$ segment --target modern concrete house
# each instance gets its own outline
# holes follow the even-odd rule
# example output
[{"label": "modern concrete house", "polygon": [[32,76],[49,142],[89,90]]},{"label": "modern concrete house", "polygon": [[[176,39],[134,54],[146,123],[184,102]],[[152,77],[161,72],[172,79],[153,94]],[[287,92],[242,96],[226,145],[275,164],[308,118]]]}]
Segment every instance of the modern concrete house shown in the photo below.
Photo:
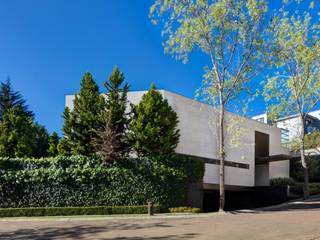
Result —
[{"label": "modern concrete house", "polygon": [[[281,129],[275,127],[252,119],[241,117],[231,113],[226,113],[226,120],[227,129],[226,142],[226,148],[225,179],[226,191],[247,191],[257,186],[268,186],[271,179],[277,177],[289,177],[289,151],[281,146]],[[208,105],[165,90],[160,90],[163,96],[177,113],[179,118],[180,141],[176,149],[177,153],[196,157],[201,161],[205,161],[205,172],[203,180],[196,190],[199,194],[192,193],[193,197],[190,198],[190,205],[202,206],[203,200],[203,195],[218,190],[219,186],[219,172],[217,126],[217,116],[212,107]],[[140,100],[145,91],[138,91],[136,92],[129,92],[128,99],[132,104],[137,104]],[[66,104],[72,111],[74,96],[66,96]]]}]

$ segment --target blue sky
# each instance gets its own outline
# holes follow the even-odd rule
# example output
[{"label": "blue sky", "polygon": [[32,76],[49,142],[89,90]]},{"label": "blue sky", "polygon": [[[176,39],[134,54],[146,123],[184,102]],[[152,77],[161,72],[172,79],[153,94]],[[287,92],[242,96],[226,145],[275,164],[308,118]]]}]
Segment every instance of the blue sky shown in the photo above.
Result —
[{"label": "blue sky", "polygon": [[[193,54],[190,63],[185,65],[164,54],[160,32],[160,28],[152,25],[148,17],[149,8],[153,1],[139,0],[79,0],[75,1],[57,0],[12,0],[1,2],[0,13],[0,81],[6,80],[10,76],[14,89],[21,92],[36,115],[36,120],[47,127],[49,131],[57,131],[61,134],[62,120],[61,116],[64,108],[65,95],[76,93],[79,89],[79,83],[84,73],[90,71],[103,91],[103,83],[107,78],[116,63],[124,73],[127,81],[131,86],[131,90],[140,90],[147,89],[153,81],[159,89],[166,89],[193,98],[196,89],[200,86],[203,73],[202,69],[206,60],[199,54]],[[262,112],[264,108],[261,99],[257,99],[256,112]]]}]

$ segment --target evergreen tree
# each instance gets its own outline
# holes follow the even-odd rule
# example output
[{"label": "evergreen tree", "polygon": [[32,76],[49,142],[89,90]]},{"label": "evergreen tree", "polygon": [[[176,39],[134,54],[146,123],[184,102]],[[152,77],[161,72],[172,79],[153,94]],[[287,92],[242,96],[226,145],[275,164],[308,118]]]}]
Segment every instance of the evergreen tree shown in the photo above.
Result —
[{"label": "evergreen tree", "polygon": [[178,117],[166,100],[164,100],[160,92],[156,90],[155,86],[152,84],[150,89],[147,93],[143,95],[142,99],[139,104],[133,107],[133,114],[130,126],[130,130],[128,136],[133,148],[139,156],[152,155],[164,155],[173,153],[178,143],[180,135],[177,127],[178,121]]},{"label": "evergreen tree", "polygon": [[103,122],[101,116],[105,104],[104,97],[100,95],[99,89],[91,74],[86,72],[81,82],[81,88],[79,94],[76,95],[74,101],[74,106],[73,110],[69,115],[67,121],[64,125],[64,132],[67,133],[64,140],[64,147],[70,147],[72,154],[89,155],[94,153],[93,143],[93,139],[96,135],[96,130],[102,127]]},{"label": "evergreen tree", "polygon": [[72,141],[71,136],[72,138],[71,132],[72,134],[71,127],[71,113],[69,108],[67,106],[64,111],[63,116],[64,122],[62,130],[63,132],[63,138],[61,139],[60,140],[57,147],[58,149],[58,154],[64,156],[72,155],[71,154],[71,145]]},{"label": "evergreen tree", "polygon": [[16,106],[8,109],[3,113],[2,119],[0,123],[0,156],[5,157],[29,157],[34,155],[34,151],[37,146],[36,140],[34,132],[34,126],[31,117],[26,116],[24,109],[20,106]]},{"label": "evergreen tree", "polygon": [[[124,76],[117,66],[113,70],[113,71],[108,80],[104,84],[107,90],[106,104],[106,108],[103,116],[104,122],[104,126],[97,131],[97,135],[94,142],[96,147],[96,151],[101,155],[110,160],[114,160],[118,158],[126,155],[129,151],[129,147],[128,142],[126,138],[126,132],[128,121],[126,112],[127,102],[127,94],[129,90],[129,85],[124,83]],[[121,88],[122,84],[124,86]]]},{"label": "evergreen tree", "polygon": [[58,149],[59,137],[57,133],[55,132],[53,132],[49,137],[49,144],[48,155],[51,156],[57,156],[58,154]]},{"label": "evergreen tree", "polygon": [[36,123],[34,123],[33,126],[33,130],[35,142],[35,148],[33,153],[32,156],[36,158],[46,157],[48,156],[49,142],[49,135],[45,127],[40,125]]},{"label": "evergreen tree", "polygon": [[9,109],[19,106],[23,113],[27,115],[28,117],[32,117],[34,116],[33,112],[29,110],[25,100],[21,95],[20,93],[13,90],[12,88],[10,79],[8,78],[9,79],[5,82],[1,82],[0,85],[0,121],[2,118],[4,113]]},{"label": "evergreen tree", "polygon": [[29,110],[25,100],[20,93],[13,90],[9,79],[4,83],[0,83],[0,156],[13,157],[43,157],[47,156],[48,144],[48,134],[46,128],[37,124],[33,119],[34,115],[32,111]]}]

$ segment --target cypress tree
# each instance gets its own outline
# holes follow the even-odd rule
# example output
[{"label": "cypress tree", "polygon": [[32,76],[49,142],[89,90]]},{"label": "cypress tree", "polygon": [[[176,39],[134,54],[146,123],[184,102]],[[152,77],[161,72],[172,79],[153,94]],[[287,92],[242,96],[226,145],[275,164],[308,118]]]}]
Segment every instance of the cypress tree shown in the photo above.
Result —
[{"label": "cypress tree", "polygon": [[81,82],[81,86],[79,94],[76,95],[74,101],[74,107],[70,114],[67,121],[71,122],[65,122],[64,130],[70,128],[70,132],[66,131],[67,133],[66,140],[65,138],[67,148],[69,145],[72,154],[87,155],[94,153],[93,143],[93,139],[96,135],[96,130],[100,128],[103,124],[102,117],[102,113],[104,109],[105,102],[104,97],[100,95],[98,86],[90,73],[86,73],[83,78]]},{"label": "cypress tree", "polygon": [[127,94],[129,90],[129,85],[124,83],[124,74],[120,71],[117,65],[113,70],[113,71],[109,78],[104,85],[107,88],[106,107],[104,114],[103,113],[104,125],[97,131],[97,135],[94,141],[97,153],[103,156],[109,160],[114,160],[121,157],[125,156],[129,151],[129,147],[128,142],[126,136],[126,132],[128,121],[126,112],[127,104]]},{"label": "cypress tree", "polygon": [[158,155],[165,155],[173,153],[178,143],[180,134],[177,128],[178,121],[178,117],[176,113],[162,96],[160,92],[156,90],[155,86],[153,83],[150,89],[147,93],[143,95],[142,99],[139,104],[133,107],[133,113],[130,125],[130,130],[128,136],[134,150],[139,156]]}]

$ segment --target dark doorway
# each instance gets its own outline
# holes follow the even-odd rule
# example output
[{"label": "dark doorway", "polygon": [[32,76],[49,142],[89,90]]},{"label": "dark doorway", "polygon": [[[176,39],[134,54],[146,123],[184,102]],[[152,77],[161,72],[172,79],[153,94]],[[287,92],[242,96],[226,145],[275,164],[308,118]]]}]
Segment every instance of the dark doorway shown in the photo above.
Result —
[{"label": "dark doorway", "polygon": [[[252,191],[226,191],[225,193],[226,201],[225,210],[228,211],[236,210],[241,209],[249,209],[253,207],[252,198]],[[203,211],[206,212],[214,212],[219,210],[219,191],[217,190],[206,190],[205,192],[204,190],[203,201]]]},{"label": "dark doorway", "polygon": [[255,131],[255,157],[268,157],[269,155],[269,135],[261,132]]}]

